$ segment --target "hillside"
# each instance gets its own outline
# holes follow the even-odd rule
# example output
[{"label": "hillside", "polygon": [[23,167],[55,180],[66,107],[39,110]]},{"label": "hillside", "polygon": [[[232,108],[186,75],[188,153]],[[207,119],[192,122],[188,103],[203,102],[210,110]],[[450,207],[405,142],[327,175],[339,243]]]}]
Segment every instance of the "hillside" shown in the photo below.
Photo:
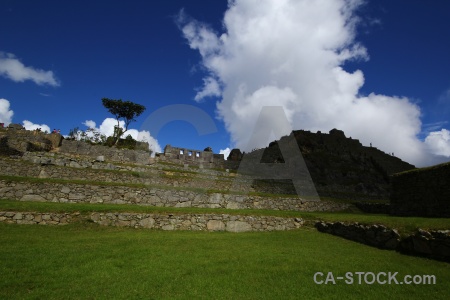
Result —
[{"label": "hillside", "polygon": [[[359,200],[385,200],[389,199],[390,188],[389,175],[416,168],[414,166],[392,155],[387,154],[374,147],[365,147],[358,140],[346,137],[343,131],[332,129],[328,135],[320,132],[314,133],[309,131],[299,130],[292,132],[303,157],[311,177],[320,196],[342,199]],[[244,155],[262,155],[262,163],[285,163],[278,142],[286,140],[290,137],[282,137],[281,141],[274,141],[266,148],[253,151]],[[270,186],[285,194],[296,193],[290,180],[257,180],[254,185],[256,189],[266,190]]]},{"label": "hillside", "polygon": [[[237,174],[233,169],[239,168],[241,156],[238,150],[233,151],[225,162],[223,156],[193,149],[187,149],[167,146],[164,153],[157,154],[155,158],[150,158],[150,153],[142,148],[133,150],[94,145],[84,142],[66,140],[60,135],[10,128],[0,130],[0,153],[4,156],[21,158],[17,160],[8,160],[0,175],[46,177],[45,173],[54,173],[53,178],[74,178],[66,174],[76,173],[72,168],[85,170],[75,176],[95,181],[99,178],[104,177],[103,181],[118,181],[126,184],[135,183],[137,176],[139,184],[156,184],[166,189],[178,188],[199,189],[208,193],[215,191],[222,195],[233,193],[244,194],[253,193],[279,196],[286,195],[298,196],[291,180],[260,180],[248,174]],[[390,189],[389,175],[414,168],[415,167],[392,155],[387,154],[374,147],[364,147],[358,140],[347,138],[343,132],[335,129],[326,134],[300,130],[291,132],[308,168],[299,165],[298,169],[306,175],[310,174],[313,186],[308,175],[301,185],[315,188],[321,197],[350,200],[388,200]],[[284,163],[279,144],[290,139],[284,136],[280,141],[274,141],[266,148],[247,153],[246,157],[262,157],[261,162],[268,163]],[[114,179],[109,176],[100,176],[97,170],[92,174],[92,169],[105,169],[109,171],[136,171],[135,176],[122,176]],[[220,196],[224,200],[219,201],[221,207],[250,207],[254,204],[228,204],[224,197]],[[33,163],[37,168],[23,166],[24,160]],[[299,196],[308,200],[308,193],[305,188]],[[131,164],[137,167],[125,169],[120,164]],[[187,203],[174,201],[171,205],[187,205]],[[61,170],[54,170],[53,166],[66,167]],[[32,169],[34,174],[27,175]],[[249,203],[255,199],[248,199]]]}]

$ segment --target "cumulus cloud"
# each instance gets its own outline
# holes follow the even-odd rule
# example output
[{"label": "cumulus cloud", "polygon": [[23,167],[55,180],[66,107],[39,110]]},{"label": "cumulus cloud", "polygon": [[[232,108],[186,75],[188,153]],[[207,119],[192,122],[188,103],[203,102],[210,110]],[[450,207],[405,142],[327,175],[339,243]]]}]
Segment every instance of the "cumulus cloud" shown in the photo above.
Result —
[{"label": "cumulus cloud", "polygon": [[225,149],[221,149],[219,153],[219,154],[223,154],[225,159],[225,161],[228,157],[231,151],[232,150],[228,147]]},{"label": "cumulus cloud", "polygon": [[96,127],[96,122],[95,122],[92,120],[86,120],[86,121],[82,123],[84,125],[89,128],[95,129]]},{"label": "cumulus cloud", "polygon": [[427,137],[426,136],[425,143],[433,154],[442,156],[446,157],[450,157],[450,131],[445,129],[440,130],[442,131],[431,132]]},{"label": "cumulus cloud", "polygon": [[4,123],[4,126],[8,126],[12,121],[12,118],[14,113],[10,108],[10,103],[7,99],[1,98],[0,99],[0,123]]},{"label": "cumulus cloud", "polygon": [[219,83],[212,77],[207,77],[203,79],[204,82],[204,86],[199,90],[194,99],[198,102],[207,97],[211,97],[214,96],[218,97],[221,96],[221,89]]},{"label": "cumulus cloud", "polygon": [[49,126],[45,124],[35,124],[32,122],[28,120],[24,120],[23,122],[23,126],[24,126],[26,130],[35,130],[39,128],[40,128],[42,132],[46,132],[50,133],[53,131],[51,131]]},{"label": "cumulus cloud", "polygon": [[[375,94],[360,95],[360,89],[364,83],[364,74],[359,70],[350,73],[343,68],[347,61],[362,61],[370,59],[366,48],[355,40],[358,24],[357,9],[363,4],[364,0],[295,0],[236,0],[230,2],[224,17],[222,34],[217,34],[207,25],[195,20],[191,20],[181,11],[178,20],[178,24],[190,47],[200,52],[202,66],[206,71],[203,88],[196,94],[196,101],[206,96],[223,96],[217,103],[217,112],[231,135],[232,145],[246,151],[268,145],[266,139],[253,139],[255,144],[250,144],[252,130],[263,106],[282,106],[293,129],[320,130],[325,132],[335,127],[344,130],[347,136],[360,139],[364,145],[372,144],[385,152],[392,153],[413,164],[422,165],[426,163],[428,154],[426,145],[416,137],[421,131],[420,108],[407,98]],[[211,87],[210,82],[222,89],[218,91]]]},{"label": "cumulus cloud", "polygon": [[[155,138],[151,136],[150,132],[145,130],[141,131],[134,129],[130,129],[125,132],[125,136],[130,135],[137,141],[143,141],[149,143],[149,149],[154,153],[161,153],[162,149],[158,142]],[[87,120],[84,122],[82,124],[97,131],[106,136],[112,136],[114,132],[114,127],[117,126],[117,120],[113,118],[105,118],[98,128],[96,122],[92,120]],[[120,120],[119,126],[124,129],[125,127],[125,122]]]},{"label": "cumulus cloud", "polygon": [[52,71],[46,71],[29,66],[25,66],[14,54],[8,53],[0,52],[0,76],[10,79],[16,82],[23,82],[29,79],[39,85],[44,85],[59,86],[59,83],[54,75]]}]

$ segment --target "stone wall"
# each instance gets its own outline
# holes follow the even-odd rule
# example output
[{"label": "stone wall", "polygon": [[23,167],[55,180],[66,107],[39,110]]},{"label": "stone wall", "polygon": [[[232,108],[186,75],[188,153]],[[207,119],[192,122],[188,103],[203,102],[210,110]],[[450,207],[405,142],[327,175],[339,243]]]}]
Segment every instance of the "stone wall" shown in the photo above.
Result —
[{"label": "stone wall", "polygon": [[123,149],[98,145],[92,145],[83,141],[68,140],[63,138],[62,135],[55,133],[48,134],[40,131],[30,131],[16,127],[11,128],[0,128],[0,154],[7,155],[11,155],[22,154],[28,151],[55,151],[69,154],[86,156],[95,159],[100,156],[110,161],[129,163],[148,164],[150,158],[149,143],[137,142],[137,150]]},{"label": "stone wall", "polygon": [[185,148],[175,147],[170,146],[172,145],[166,145],[165,149],[163,154],[157,155],[157,159],[161,161],[168,161],[174,163],[193,165],[198,166],[202,168],[224,168],[224,154],[215,154],[210,151],[203,151]]},{"label": "stone wall", "polygon": [[198,169],[194,172],[181,166],[177,168],[172,167],[168,168],[144,166],[139,166],[123,165],[67,156],[57,155],[53,153],[48,153],[26,152],[21,159],[0,159],[0,175],[42,178],[51,178],[85,180],[96,182],[111,182],[127,184],[136,184],[159,185],[170,187],[184,187],[200,189],[227,191],[233,189],[233,191],[244,192],[256,192],[254,191],[274,193],[276,186],[269,186],[255,189],[252,185],[253,179],[246,176],[242,176],[232,173],[207,169]]},{"label": "stone wall", "polygon": [[392,185],[390,201],[391,201],[391,214],[403,216],[443,217],[450,217],[450,163],[447,163],[427,168],[419,169],[393,175],[391,179]]},{"label": "stone wall", "polygon": [[273,231],[290,230],[298,228],[302,226],[303,222],[302,218],[285,218],[266,216],[246,216],[222,214],[181,214],[177,215],[169,214],[146,214],[124,213],[93,213],[90,218],[96,223],[102,225],[141,228],[152,228],[166,230],[182,230],[205,231],[223,231],[236,232],[259,231]]},{"label": "stone wall", "polygon": [[296,229],[303,225],[303,220],[300,218],[286,218],[267,216],[247,216],[223,214],[151,214],[129,213],[92,213],[88,216],[83,216],[78,213],[49,213],[27,212],[0,212],[0,222],[12,224],[47,225],[64,225],[78,221],[81,219],[89,220],[100,225],[151,229],[170,230],[214,231],[242,232],[255,231],[280,231]]},{"label": "stone wall", "polygon": [[79,217],[80,213],[49,213],[27,212],[0,212],[0,222],[11,224],[44,225],[66,225],[71,223]]},{"label": "stone wall", "polygon": [[399,245],[398,250],[403,253],[407,254],[418,255],[432,258],[436,259],[450,262],[450,230],[431,231],[419,230],[415,234],[411,235],[406,238],[402,239]]},{"label": "stone wall", "polygon": [[69,203],[94,203],[117,204],[134,204],[151,206],[220,208],[235,209],[259,209],[305,211],[342,211],[350,208],[350,204],[321,201],[308,201],[297,198],[250,196],[235,194],[207,193],[181,189],[154,187],[150,186],[146,187],[115,186],[105,185],[94,185],[86,180],[86,184],[69,184],[42,182],[16,182],[4,180],[0,180],[0,198],[23,201],[35,201]]},{"label": "stone wall", "polygon": [[439,260],[450,262],[450,230],[425,231],[420,229],[415,233],[406,237],[401,238],[397,230],[388,228],[382,225],[363,225],[356,223],[347,224],[340,222],[333,223],[317,222],[314,226],[321,232],[328,233],[371,246],[383,249],[395,250],[407,254],[418,256],[423,256]]},{"label": "stone wall", "polygon": [[389,229],[382,225],[364,225],[356,223],[351,224],[347,224],[340,222],[333,223],[317,222],[315,226],[321,232],[327,233],[339,236],[341,237],[368,245],[383,249],[388,249],[393,250],[397,248],[400,241],[400,234],[394,229]]},{"label": "stone wall", "polygon": [[66,139],[62,141],[61,145],[58,150],[59,153],[64,153],[76,155],[81,155],[91,157],[92,159],[96,159],[100,157],[104,160],[125,163],[129,163],[148,164],[150,161],[150,153],[148,149],[148,143],[140,143],[140,150],[120,149],[113,147],[104,146],[100,145],[92,145],[88,143],[82,141],[66,140]]},{"label": "stone wall", "polygon": [[28,151],[49,151],[58,148],[61,144],[63,137],[59,134],[55,133],[47,134],[43,132],[37,131],[30,131],[23,129],[17,129],[7,127],[9,128],[0,128],[0,154],[6,154],[6,155],[22,153]]},{"label": "stone wall", "polygon": [[0,175],[21,176],[45,178],[78,179],[99,182],[136,183],[206,189],[220,191],[234,191],[243,193],[256,192],[274,194],[289,194],[296,195],[295,189],[289,191],[286,187],[286,183],[254,181],[252,177],[245,175],[211,169],[201,169],[189,168],[179,165],[173,165],[167,166],[154,164],[146,166],[140,165],[127,165],[111,162],[104,162],[86,158],[60,154],[39,152],[27,152],[19,159],[12,159],[6,158],[0,159]]}]

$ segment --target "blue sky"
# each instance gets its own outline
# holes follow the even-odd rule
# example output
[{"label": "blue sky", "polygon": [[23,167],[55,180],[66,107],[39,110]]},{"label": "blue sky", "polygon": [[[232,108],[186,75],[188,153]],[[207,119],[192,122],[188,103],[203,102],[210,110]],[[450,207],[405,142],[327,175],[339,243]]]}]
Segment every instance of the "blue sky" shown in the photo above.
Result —
[{"label": "blue sky", "polygon": [[[1,0],[0,8],[0,100],[0,122],[24,123],[31,128],[35,124],[60,129],[64,135],[77,126],[84,130],[86,122],[106,132],[112,125],[104,120],[111,117],[101,103],[103,97],[128,100],[145,105],[148,110],[130,126],[138,131],[148,130],[162,148],[167,144],[197,149],[210,146],[216,151],[236,147],[248,150],[265,145],[276,136],[266,136],[250,146],[250,136],[258,130],[270,131],[270,128],[253,129],[262,105],[282,105],[293,129],[323,130],[339,128],[366,145],[370,143],[409,162],[422,166],[450,160],[450,12],[450,2],[445,0],[429,2],[415,0],[337,1],[270,1],[236,0],[230,5],[225,1],[173,1],[169,0],[141,1],[44,1]],[[175,103],[191,105],[207,113],[214,121],[217,132],[199,136],[193,125],[181,120],[170,122],[155,135],[146,125],[151,113]]]}]

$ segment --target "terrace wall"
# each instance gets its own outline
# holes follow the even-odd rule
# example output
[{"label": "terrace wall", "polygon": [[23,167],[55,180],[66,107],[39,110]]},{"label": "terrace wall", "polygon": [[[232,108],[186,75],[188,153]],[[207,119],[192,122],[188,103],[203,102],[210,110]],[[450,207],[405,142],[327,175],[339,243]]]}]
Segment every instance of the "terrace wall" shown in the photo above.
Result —
[{"label": "terrace wall", "polygon": [[129,163],[148,164],[150,161],[150,153],[148,149],[148,143],[139,143],[138,150],[120,149],[113,147],[104,146],[100,145],[92,145],[88,143],[82,141],[66,140],[62,140],[61,145],[58,150],[59,153],[65,153],[75,155],[81,155],[91,157],[92,159],[96,159],[101,156],[105,159],[109,161],[119,162],[124,163]]},{"label": "terrace wall", "polygon": [[152,186],[144,187],[115,186],[103,185],[94,185],[89,182],[85,184],[68,184],[44,182],[19,182],[0,180],[0,198],[23,201],[57,202],[64,203],[94,203],[117,204],[134,204],[152,206],[179,207],[197,207],[212,208],[245,209],[289,210],[298,211],[342,211],[350,208],[351,204],[320,201],[309,201],[297,198],[251,196],[235,194],[208,193],[172,188],[166,189]]},{"label": "terrace wall", "polygon": [[392,186],[390,200],[391,202],[391,215],[408,216],[439,217],[450,217],[450,163],[440,165],[396,174],[391,177]]},{"label": "terrace wall", "polygon": [[177,230],[208,231],[223,231],[236,232],[259,231],[280,231],[296,229],[303,225],[303,220],[300,218],[286,218],[267,216],[246,216],[222,214],[152,214],[130,213],[92,213],[88,216],[82,216],[78,213],[48,213],[26,212],[0,212],[0,222],[12,224],[45,225],[66,225],[77,221],[83,218],[104,226],[113,226],[164,230],[168,231]]}]

